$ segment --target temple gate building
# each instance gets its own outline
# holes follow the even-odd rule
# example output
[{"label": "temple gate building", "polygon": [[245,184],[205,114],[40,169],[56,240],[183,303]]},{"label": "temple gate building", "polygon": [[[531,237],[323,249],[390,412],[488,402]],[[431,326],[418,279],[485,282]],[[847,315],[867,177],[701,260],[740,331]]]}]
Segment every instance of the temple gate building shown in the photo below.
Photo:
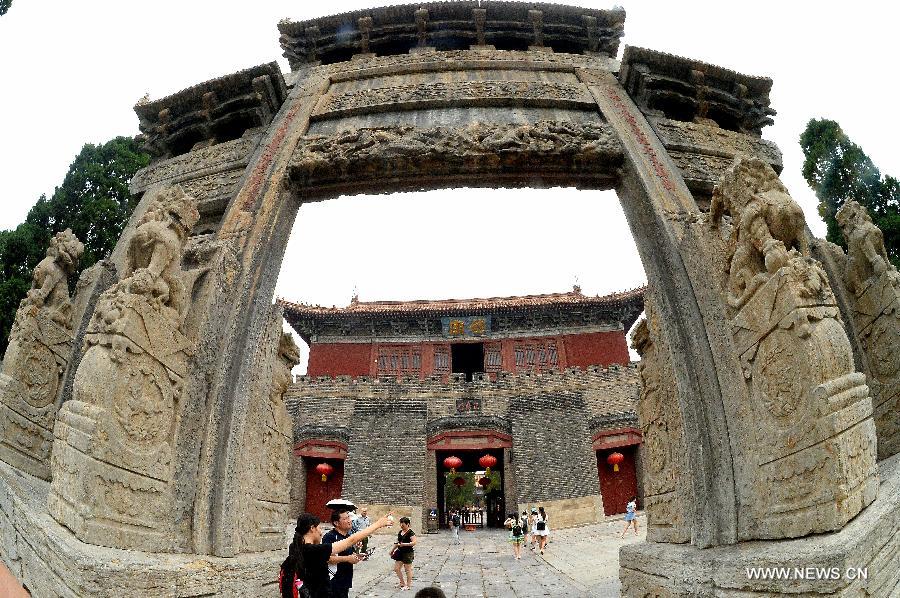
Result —
[{"label": "temple gate building", "polygon": [[[501,477],[500,488],[485,495],[486,524],[499,526],[508,512],[542,504],[551,512],[555,527],[585,524],[624,510],[626,502],[638,489],[640,435],[635,411],[638,389],[636,369],[631,364],[625,336],[643,309],[644,288],[598,297],[584,296],[577,285],[572,292],[486,299],[361,302],[355,296],[348,307],[323,307],[280,301],[287,321],[310,347],[308,374],[297,379],[285,396],[294,424],[294,468],[292,472],[292,507],[326,516],[325,502],[339,496],[424,519],[434,507],[445,525],[444,486],[448,469],[442,463],[449,455],[461,458],[463,471],[477,471],[480,456],[493,455]],[[605,460],[613,451],[622,453],[625,461],[615,470]],[[324,478],[315,468],[326,462],[333,472]]]}]

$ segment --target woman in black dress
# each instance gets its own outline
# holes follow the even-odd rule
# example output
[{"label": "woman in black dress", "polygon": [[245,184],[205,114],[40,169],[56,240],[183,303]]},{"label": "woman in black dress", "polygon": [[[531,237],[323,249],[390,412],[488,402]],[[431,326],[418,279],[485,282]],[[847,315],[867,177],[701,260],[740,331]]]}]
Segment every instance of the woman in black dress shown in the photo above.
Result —
[{"label": "woman in black dress", "polygon": [[[418,541],[414,531],[410,529],[411,520],[407,517],[403,517],[399,519],[400,527],[400,531],[398,532],[397,539],[391,554],[392,558],[396,561],[394,570],[400,581],[400,590],[409,590],[412,582],[413,574],[414,547]],[[402,572],[405,568],[406,577],[405,581]]]},{"label": "woman in black dress", "polygon": [[332,554],[336,555],[366,538],[380,528],[391,525],[393,520],[391,514],[386,515],[368,527],[344,539],[332,544],[322,544],[322,531],[320,527],[321,522],[319,518],[309,513],[304,513],[298,519],[293,540],[289,548],[289,555],[282,565],[279,577],[279,587],[282,598],[294,598],[307,595],[311,598],[330,598],[331,594],[328,570],[328,560]]}]

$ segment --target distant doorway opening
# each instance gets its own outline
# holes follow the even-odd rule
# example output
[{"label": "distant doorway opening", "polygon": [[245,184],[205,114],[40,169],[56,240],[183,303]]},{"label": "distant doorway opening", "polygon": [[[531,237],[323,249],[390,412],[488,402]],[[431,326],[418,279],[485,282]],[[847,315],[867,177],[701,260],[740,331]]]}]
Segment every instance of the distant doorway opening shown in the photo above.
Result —
[{"label": "distant doorway opening", "polygon": [[451,373],[464,373],[467,381],[472,381],[475,373],[482,373],[485,371],[484,366],[484,343],[459,343],[451,345]]}]

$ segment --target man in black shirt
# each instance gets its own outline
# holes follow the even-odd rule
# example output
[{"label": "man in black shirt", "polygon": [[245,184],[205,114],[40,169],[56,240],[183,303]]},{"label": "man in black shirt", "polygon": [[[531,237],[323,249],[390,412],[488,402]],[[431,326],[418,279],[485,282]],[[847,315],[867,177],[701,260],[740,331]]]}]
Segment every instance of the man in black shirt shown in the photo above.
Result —
[{"label": "man in black shirt", "polygon": [[[329,569],[333,574],[330,584],[333,598],[347,598],[349,590],[352,586],[353,566],[361,560],[351,546],[328,559]],[[334,510],[331,516],[331,522],[334,528],[325,534],[322,539],[322,544],[332,544],[348,537],[352,526],[352,522],[347,511],[340,511]]]}]

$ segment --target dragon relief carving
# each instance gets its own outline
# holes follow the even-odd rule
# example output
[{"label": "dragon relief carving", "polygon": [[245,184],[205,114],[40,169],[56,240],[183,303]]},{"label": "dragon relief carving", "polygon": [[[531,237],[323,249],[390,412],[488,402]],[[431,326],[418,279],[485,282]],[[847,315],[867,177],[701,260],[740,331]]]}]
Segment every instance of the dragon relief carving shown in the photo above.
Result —
[{"label": "dragon relief carving", "polygon": [[[148,549],[148,541],[157,550],[170,550],[179,542],[165,535],[174,525],[169,517],[162,517],[144,530],[131,527],[130,519],[107,500],[115,495],[117,503],[134,503],[134,509],[162,513],[170,512],[173,450],[179,417],[181,390],[193,344],[182,327],[190,305],[190,294],[198,272],[181,269],[182,254],[190,231],[199,218],[194,199],[177,186],[159,191],[126,240],[122,278],[100,296],[85,335],[86,350],[75,376],[72,399],[63,405],[56,428],[56,442],[70,444],[54,465],[73,473],[63,480],[54,479],[49,500],[51,513],[84,541],[123,548]],[[116,492],[91,493],[90,476],[101,476],[117,488]],[[91,439],[87,444],[71,441],[82,436]],[[127,502],[121,494],[133,492]]]},{"label": "dragon relief carving", "polygon": [[45,256],[37,265],[32,275],[32,285],[17,310],[0,376],[0,458],[43,479],[48,479],[53,427],[58,407],[57,399],[72,348],[73,338],[73,305],[69,295],[68,280],[76,272],[84,247],[69,228],[53,236]]},{"label": "dragon relief carving", "polygon": [[472,102],[505,100],[514,101],[518,104],[535,102],[559,105],[576,104],[593,105],[593,100],[584,85],[554,82],[522,81],[498,81],[434,82],[430,83],[354,90],[337,95],[327,96],[324,105],[316,111],[317,115],[331,115],[351,113],[371,113],[378,107],[389,107],[392,111],[405,104],[437,106],[449,105],[461,101]]},{"label": "dragon relief carving", "polygon": [[[872,410],[864,375],[855,371],[851,346],[840,321],[836,302],[822,266],[810,256],[802,210],[792,199],[770,165],[757,158],[739,157],[718,183],[713,194],[710,215],[712,228],[720,227],[726,215],[730,217],[731,235],[723,294],[731,320],[734,343],[746,381],[750,402],[745,413],[755,424],[745,429],[744,449],[757,468],[752,486],[753,496],[743,502],[755,515],[744,518],[743,539],[792,537],[838,529],[876,497],[874,424],[871,418]],[[851,456],[849,447],[860,454]]]},{"label": "dragon relief carving", "polygon": [[330,135],[315,135],[302,138],[291,160],[291,178],[304,185],[336,183],[380,176],[414,176],[459,173],[489,173],[515,169],[527,172],[571,172],[594,173],[600,164],[618,164],[622,158],[622,146],[610,126],[603,122],[545,121],[527,125],[491,124],[478,123],[461,128],[436,127],[422,128],[405,125],[353,129]]},{"label": "dragon relief carving", "polygon": [[880,460],[900,452],[900,419],[896,416],[900,405],[900,353],[896,350],[900,343],[900,274],[890,261],[885,246],[882,232],[872,221],[866,209],[857,202],[852,200],[843,204],[835,216],[847,243],[847,255],[834,245],[832,249],[843,262],[843,282],[851,296],[849,300],[855,330],[864,354],[863,362],[869,375],[868,382],[875,406],[875,420],[878,437],[878,455]]}]

